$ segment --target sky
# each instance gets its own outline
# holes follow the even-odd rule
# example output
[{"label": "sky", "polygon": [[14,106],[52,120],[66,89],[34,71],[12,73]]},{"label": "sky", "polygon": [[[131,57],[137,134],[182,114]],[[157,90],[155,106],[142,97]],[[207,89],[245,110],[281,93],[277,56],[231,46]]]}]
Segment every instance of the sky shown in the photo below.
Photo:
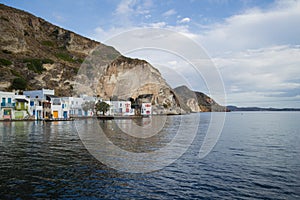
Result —
[{"label": "sky", "polygon": [[[284,0],[169,0],[162,1],[154,0],[29,0],[0,0],[3,4],[27,11],[54,24],[82,35],[115,47],[127,56],[145,59],[160,70],[163,76],[171,86],[175,87],[186,82],[192,89],[202,91],[209,94],[218,101],[227,105],[271,107],[293,107],[300,108],[300,1]],[[194,52],[202,50],[210,61],[211,68],[199,68],[197,73],[193,68],[193,62],[186,58],[185,52],[192,51],[187,44],[192,41],[199,46]],[[123,52],[124,41],[118,44],[118,38],[123,36],[130,32],[137,33],[139,29],[146,29],[142,38],[148,41],[140,44],[124,43],[128,46],[133,46],[131,51]],[[180,48],[181,55],[177,53],[175,46],[181,44],[174,38],[161,34],[159,40],[149,33],[149,28],[160,29],[164,33],[172,31],[183,36],[184,44]],[[214,93],[214,79],[218,84],[221,80],[226,100]],[[143,46],[150,41],[160,41],[165,45],[150,49]],[[219,77],[211,76],[218,73]],[[202,67],[207,62],[201,62]],[[200,55],[199,60],[203,59]]]}]

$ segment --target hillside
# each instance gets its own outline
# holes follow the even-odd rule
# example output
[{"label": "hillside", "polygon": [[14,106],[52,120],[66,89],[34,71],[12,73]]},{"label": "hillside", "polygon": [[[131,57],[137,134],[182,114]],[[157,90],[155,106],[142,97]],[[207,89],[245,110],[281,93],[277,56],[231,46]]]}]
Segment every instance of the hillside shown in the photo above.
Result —
[{"label": "hillside", "polygon": [[179,96],[188,107],[191,108],[192,112],[221,112],[228,111],[226,107],[220,105],[216,102],[210,97],[203,93],[195,91],[190,90],[188,87],[184,86],[180,86],[174,89],[175,93]]},{"label": "hillside", "polygon": [[9,91],[13,89],[39,89],[44,88],[55,88],[57,95],[61,95],[65,96],[72,95],[74,80],[80,66],[87,55],[92,52],[95,47],[101,48],[102,54],[100,56],[103,63],[108,63],[121,54],[113,48],[81,36],[77,34],[54,25],[40,18],[34,16],[26,12],[0,4],[0,74],[1,78],[0,83],[0,90]]},{"label": "hillside", "polygon": [[[118,51],[113,48],[81,36],[77,34],[54,25],[42,19],[25,12],[0,4],[0,42],[1,46],[0,57],[0,74],[2,78],[0,81],[0,90],[9,91],[14,89],[25,90],[29,90],[47,88],[55,89],[56,95],[61,96],[67,96],[78,95],[84,93],[91,95],[96,95],[105,99],[127,99],[131,98],[141,101],[150,101],[153,105],[153,112],[159,114],[177,114],[187,112],[180,107],[180,101],[166,82],[162,77],[159,71],[144,60],[133,59],[122,56]],[[183,106],[188,111],[187,107]]]},{"label": "hillside", "polygon": [[[81,36],[77,34],[54,25],[40,18],[34,16],[26,12],[0,4],[0,42],[1,46],[0,53],[0,91],[25,90],[32,90],[44,88],[56,89],[55,90],[57,96],[74,96],[82,94],[96,95],[105,99],[118,99],[125,100],[129,99],[141,102],[152,102],[153,114],[180,114],[192,111],[196,112],[203,111],[219,111],[224,110],[224,107],[220,106],[211,99],[202,93],[198,92],[194,93],[183,87],[173,90],[162,77],[159,71],[152,66],[145,60],[134,59],[123,56],[114,48]],[[196,94],[197,97],[190,98],[191,94]]]}]

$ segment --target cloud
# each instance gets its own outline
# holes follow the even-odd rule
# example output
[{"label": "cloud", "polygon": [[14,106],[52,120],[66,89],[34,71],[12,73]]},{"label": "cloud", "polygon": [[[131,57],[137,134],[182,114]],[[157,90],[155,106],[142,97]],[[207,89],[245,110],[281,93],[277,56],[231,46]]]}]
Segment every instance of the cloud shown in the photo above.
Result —
[{"label": "cloud", "polygon": [[158,23],[154,23],[148,24],[148,27],[155,28],[162,28],[166,27],[167,23],[165,22],[156,22]]},{"label": "cloud", "polygon": [[136,4],[135,3],[135,0],[122,0],[118,5],[115,12],[116,12],[117,15],[120,15],[127,14],[133,11],[132,5]]},{"label": "cloud", "polygon": [[191,19],[187,17],[185,18],[184,18],[178,21],[178,23],[188,23],[192,20]]},{"label": "cloud", "polygon": [[115,24],[119,26],[127,27],[128,26],[132,26],[133,22],[133,19],[140,16],[140,15],[144,15],[144,18],[151,18],[150,9],[153,5],[152,0],[144,0],[140,1],[134,0],[122,0],[117,6],[114,13],[115,18],[113,22],[113,24]]},{"label": "cloud", "polygon": [[251,9],[237,15],[232,16],[226,19],[221,23],[206,26],[204,32],[194,34],[194,39],[198,41],[208,52],[221,72],[226,87],[228,103],[245,106],[249,105],[256,106],[300,107],[300,77],[299,79],[300,70],[299,66],[300,62],[300,45],[299,41],[300,29],[300,1],[279,1],[267,10],[257,9]]},{"label": "cloud", "polygon": [[[228,104],[232,104],[240,106],[263,106],[286,107],[300,107],[300,80],[299,76],[300,72],[300,45],[299,41],[300,29],[300,1],[278,1],[273,5],[264,10],[256,8],[247,10],[243,13],[229,17],[216,24],[206,24],[201,28],[201,32],[195,30],[191,30],[190,18],[179,18],[176,25],[170,25],[165,20],[147,24],[143,23],[121,27],[112,27],[108,30],[97,29],[96,35],[104,34],[108,38],[117,33],[136,28],[149,27],[164,28],[181,33],[202,45],[220,71],[226,88]],[[190,82],[197,81],[193,75],[193,71],[189,70],[188,66],[178,60],[172,59],[160,61],[153,59],[155,56],[150,57],[145,54],[139,54],[140,58],[146,59],[152,63],[165,63],[174,70],[179,73],[184,73]],[[199,84],[199,88],[195,85],[194,89],[203,90],[203,86]],[[169,70],[164,70],[163,76],[168,76]],[[176,85],[176,78],[169,81]],[[169,43],[170,47],[175,43]],[[191,51],[187,47],[186,52]],[[134,6],[132,11],[129,8],[129,12],[133,12]],[[157,58],[164,59],[161,56]],[[126,5],[123,9],[127,9]]]},{"label": "cloud", "polygon": [[228,101],[231,102],[237,101],[243,103],[250,101],[245,95],[245,93],[249,94],[251,93],[256,95],[255,98],[259,99],[261,104],[263,100],[266,105],[269,102],[277,100],[282,102],[285,101],[289,101],[290,97],[299,98],[300,92],[300,77],[299,79],[300,70],[299,66],[300,60],[300,47],[296,46],[275,46],[267,48],[237,52],[223,57],[214,58],[213,60],[220,70],[226,86]]},{"label": "cloud", "polygon": [[232,16],[228,18],[223,22],[209,26],[205,32],[200,34],[199,39],[204,46],[206,46],[209,51],[218,53],[222,53],[225,51],[237,51],[245,49],[252,49],[275,45],[295,44],[299,44],[300,26],[300,1],[294,1],[289,3],[277,3],[274,8],[269,10],[251,9],[242,14]]},{"label": "cloud", "polygon": [[177,12],[173,9],[171,9],[167,11],[162,14],[162,16],[167,17],[172,16],[170,15],[175,15]]}]

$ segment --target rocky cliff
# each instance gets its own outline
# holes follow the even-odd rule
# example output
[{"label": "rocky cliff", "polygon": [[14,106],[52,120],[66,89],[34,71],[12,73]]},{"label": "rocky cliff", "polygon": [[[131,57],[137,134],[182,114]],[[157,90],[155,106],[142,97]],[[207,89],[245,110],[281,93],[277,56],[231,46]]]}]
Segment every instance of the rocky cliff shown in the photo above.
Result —
[{"label": "rocky cliff", "polygon": [[162,77],[159,71],[143,60],[133,59],[122,56],[113,48],[81,36],[77,34],[54,25],[40,18],[34,16],[26,12],[19,10],[0,4],[0,42],[1,46],[0,57],[0,90],[9,91],[15,89],[26,90],[46,88],[54,88],[57,96],[68,96],[85,93],[99,96],[105,99],[138,99],[141,101],[151,101],[154,113],[163,114],[177,114],[185,112],[189,110],[184,104],[183,109],[179,106],[181,101]]},{"label": "rocky cliff", "polygon": [[0,4],[0,74],[1,78],[0,83],[0,90],[8,91],[14,89],[24,89],[55,88],[57,95],[67,96],[72,94],[75,77],[83,61],[87,55],[93,51],[95,47],[102,48],[103,54],[99,55],[104,63],[108,63],[121,54],[113,48],[81,36],[77,34],[54,25],[40,18],[34,16],[26,12]]},{"label": "rocky cliff", "polygon": [[174,89],[175,93],[179,96],[178,97],[182,99],[184,103],[185,104],[190,108],[192,112],[221,112],[228,111],[226,107],[222,106],[217,103],[211,98],[203,93],[195,91],[190,90],[188,87],[185,86],[181,86]]},{"label": "rocky cliff", "polygon": [[174,92],[164,79],[162,77],[159,71],[144,60],[128,58],[129,57],[120,56],[109,64],[107,65],[101,65],[99,60],[93,56],[86,59],[79,72],[76,90],[80,93],[86,92],[90,95],[96,95],[108,100],[112,99],[115,100],[128,100],[130,99],[141,102],[151,102],[152,108],[154,114],[181,114],[191,111]]},{"label": "rocky cliff", "polygon": [[0,90],[4,91],[19,90],[28,90],[46,88],[55,89],[56,95],[61,96],[72,96],[82,94],[96,95],[105,99],[123,99],[121,100],[133,99],[140,102],[146,101],[153,103],[153,114],[180,114],[192,111],[196,112],[203,111],[220,111],[225,108],[220,106],[210,98],[201,93],[194,93],[185,88],[176,88],[175,93],[162,77],[159,71],[144,60],[133,59],[122,56],[118,51],[113,48],[81,36],[77,34],[54,25],[40,18],[34,16],[26,12],[19,10],[0,4],[0,74],[1,78],[0,83]]}]

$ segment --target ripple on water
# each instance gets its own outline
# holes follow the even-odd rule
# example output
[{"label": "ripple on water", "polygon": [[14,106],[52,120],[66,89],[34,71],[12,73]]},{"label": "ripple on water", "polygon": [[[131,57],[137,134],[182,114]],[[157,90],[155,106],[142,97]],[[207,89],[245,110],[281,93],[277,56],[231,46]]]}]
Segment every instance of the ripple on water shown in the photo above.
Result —
[{"label": "ripple on water", "polygon": [[[300,126],[296,119],[300,119],[300,113],[272,113],[268,114],[260,113],[252,113],[241,115],[234,113],[228,113],[225,125],[219,141],[210,154],[203,159],[198,159],[198,153],[207,129],[209,115],[205,114],[201,116],[199,132],[194,141],[186,153],[174,163],[161,170],[150,173],[140,174],[123,173],[110,168],[100,163],[92,157],[84,147],[76,132],[73,122],[44,123],[12,123],[8,124],[0,123],[0,199],[39,199],[62,198],[75,199],[79,198],[98,199],[300,199],[300,183],[299,179],[300,173],[300,138],[299,134]],[[173,138],[175,133],[166,133],[155,139],[162,144],[151,144],[156,148]],[[110,135],[119,143],[120,135]],[[145,145],[139,147],[141,151],[149,151]],[[171,122],[176,123],[177,118],[173,117]],[[124,161],[124,166],[131,164]],[[136,146],[130,146],[126,148],[136,148]],[[176,130],[169,127],[168,131]]]}]

